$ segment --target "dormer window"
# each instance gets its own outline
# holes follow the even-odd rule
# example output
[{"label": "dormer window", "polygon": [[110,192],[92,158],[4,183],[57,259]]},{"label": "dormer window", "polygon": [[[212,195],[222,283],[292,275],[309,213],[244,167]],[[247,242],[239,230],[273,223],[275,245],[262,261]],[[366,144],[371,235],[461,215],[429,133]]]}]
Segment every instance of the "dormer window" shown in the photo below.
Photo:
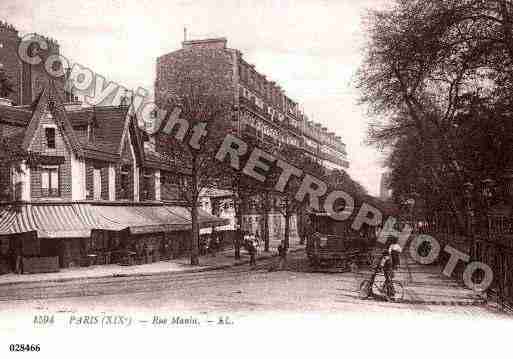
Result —
[{"label": "dormer window", "polygon": [[55,149],[56,147],[56,129],[53,127],[47,127],[45,128],[45,132],[46,144],[48,149]]}]

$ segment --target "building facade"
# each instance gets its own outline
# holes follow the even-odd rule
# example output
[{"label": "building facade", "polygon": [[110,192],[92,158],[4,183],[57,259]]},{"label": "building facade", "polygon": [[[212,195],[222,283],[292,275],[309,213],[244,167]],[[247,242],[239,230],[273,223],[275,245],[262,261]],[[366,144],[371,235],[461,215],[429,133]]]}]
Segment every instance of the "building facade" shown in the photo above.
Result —
[{"label": "building facade", "polygon": [[[239,50],[228,48],[226,38],[184,41],[181,49],[164,55],[157,59],[156,70],[155,97],[157,105],[164,108],[169,94],[180,92],[180,85],[189,73],[201,74],[201,78],[212,85],[217,96],[234,108],[234,118],[227,119],[229,128],[240,135],[251,136],[268,147],[278,149],[283,143],[300,149],[308,156],[320,163],[328,170],[346,170],[349,166],[345,144],[340,137],[320,124],[312,121],[301,111],[298,103],[287,96],[281,87],[256,70],[254,65],[247,62]],[[262,215],[249,203],[244,204],[242,230],[261,234],[263,230]],[[283,239],[285,225],[283,216],[273,209],[268,215],[270,238]],[[298,237],[299,233],[296,216],[291,219],[291,237]]]},{"label": "building facade", "polygon": [[350,166],[347,157],[346,146],[340,137],[320,124],[309,120],[300,110],[299,104],[287,96],[281,87],[256,70],[255,66],[245,61],[241,52],[227,47],[227,40],[223,38],[191,41],[184,41],[181,49],[162,56],[157,59],[156,72],[155,94],[157,105],[163,105],[169,93],[176,91],[176,86],[185,75],[184,70],[200,71],[207,80],[215,79],[217,88],[216,92],[237,109],[236,131],[253,136],[274,147],[284,143],[303,149],[305,153],[321,163],[328,169],[346,169]]},{"label": "building facade", "polygon": [[[51,81],[46,83],[33,106],[14,106],[10,100],[0,100],[0,134],[3,139],[20,144],[23,149],[37,155],[33,161],[24,161],[20,172],[10,168],[1,168],[0,177],[6,197],[0,206],[0,261],[5,265],[17,250],[28,263],[47,263],[50,257],[61,267],[86,264],[90,258],[101,258],[97,263],[108,263],[128,260],[148,262],[183,254],[188,250],[191,225],[190,212],[178,199],[178,186],[188,174],[186,169],[175,167],[171,161],[146,146],[147,136],[137,125],[138,121],[132,106],[82,107],[80,103],[63,103],[55,84]],[[226,221],[200,210],[200,226],[205,227],[224,225]],[[40,268],[34,271],[45,271]]]}]

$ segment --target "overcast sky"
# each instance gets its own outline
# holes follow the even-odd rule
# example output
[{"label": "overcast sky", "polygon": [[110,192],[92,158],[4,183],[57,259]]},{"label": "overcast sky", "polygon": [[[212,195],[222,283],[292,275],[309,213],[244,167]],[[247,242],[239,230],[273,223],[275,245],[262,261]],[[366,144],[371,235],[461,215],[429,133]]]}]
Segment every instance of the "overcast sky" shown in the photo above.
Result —
[{"label": "overcast sky", "polygon": [[359,18],[366,8],[379,6],[380,0],[187,0],[180,1],[162,0],[90,0],[77,2],[66,0],[0,0],[0,19],[13,23],[22,33],[35,32],[57,39],[61,46],[62,54],[129,88],[143,87],[151,89],[155,76],[155,57],[180,48],[183,37],[183,28],[187,27],[189,39],[224,36],[228,38],[228,46],[242,51],[245,59],[256,65],[256,69],[281,85],[288,95],[300,103],[310,118],[325,125],[342,137],[348,148],[350,166],[349,173],[366,187],[371,194],[378,193],[383,156],[373,148],[364,145],[366,123],[365,109],[356,105],[357,93],[351,81],[360,62],[363,36]]}]

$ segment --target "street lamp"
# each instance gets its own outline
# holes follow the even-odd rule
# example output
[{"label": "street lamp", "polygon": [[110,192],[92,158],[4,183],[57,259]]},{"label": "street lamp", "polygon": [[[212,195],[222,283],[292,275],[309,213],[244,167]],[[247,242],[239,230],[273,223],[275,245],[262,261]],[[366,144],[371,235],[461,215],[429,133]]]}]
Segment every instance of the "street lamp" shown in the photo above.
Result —
[{"label": "street lamp", "polygon": [[495,181],[489,178],[482,180],[482,184],[483,184],[481,196],[482,200],[482,204],[484,208],[484,218],[487,230],[487,235],[489,238],[491,232],[490,223],[489,212],[492,202],[494,194],[493,192],[493,188],[495,184]]},{"label": "street lamp", "polygon": [[414,231],[416,230],[416,227],[414,215],[414,209],[416,202],[417,204],[417,199],[419,195],[414,189],[410,194],[410,198],[408,198],[405,202],[406,205],[408,205],[410,214],[410,220],[411,226]]},{"label": "street lamp", "polygon": [[473,196],[474,186],[471,182],[467,182],[463,184],[463,193],[465,204],[464,202],[465,210],[465,219],[466,224],[465,226],[465,234],[471,238],[471,246],[470,255],[473,259],[476,250],[475,245],[476,247],[475,239],[472,232],[473,214],[473,207],[472,200]]}]

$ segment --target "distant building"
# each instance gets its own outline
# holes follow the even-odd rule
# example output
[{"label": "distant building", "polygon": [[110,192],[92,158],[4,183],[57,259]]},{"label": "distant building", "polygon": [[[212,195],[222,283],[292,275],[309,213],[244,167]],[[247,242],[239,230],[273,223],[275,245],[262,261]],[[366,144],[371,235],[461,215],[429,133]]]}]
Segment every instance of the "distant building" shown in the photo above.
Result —
[{"label": "distant building", "polygon": [[390,186],[391,184],[391,173],[389,172],[384,172],[386,173],[382,173],[380,183],[380,198],[383,200],[387,200],[391,198],[392,196],[392,190]]},{"label": "distant building", "polygon": [[[44,66],[46,59],[50,56],[60,54],[60,46],[55,40],[39,35],[48,45],[48,49],[38,49],[33,43],[28,49],[28,53],[32,55],[36,53],[41,59],[41,63],[34,65],[22,62],[18,54],[18,49],[23,40],[18,31],[14,26],[0,21],[0,66],[5,72],[7,76],[14,86],[14,92],[9,96],[15,105],[30,105],[47,85],[48,80],[48,76]],[[55,84],[62,94],[64,87],[64,75],[61,79],[57,80]]]}]

